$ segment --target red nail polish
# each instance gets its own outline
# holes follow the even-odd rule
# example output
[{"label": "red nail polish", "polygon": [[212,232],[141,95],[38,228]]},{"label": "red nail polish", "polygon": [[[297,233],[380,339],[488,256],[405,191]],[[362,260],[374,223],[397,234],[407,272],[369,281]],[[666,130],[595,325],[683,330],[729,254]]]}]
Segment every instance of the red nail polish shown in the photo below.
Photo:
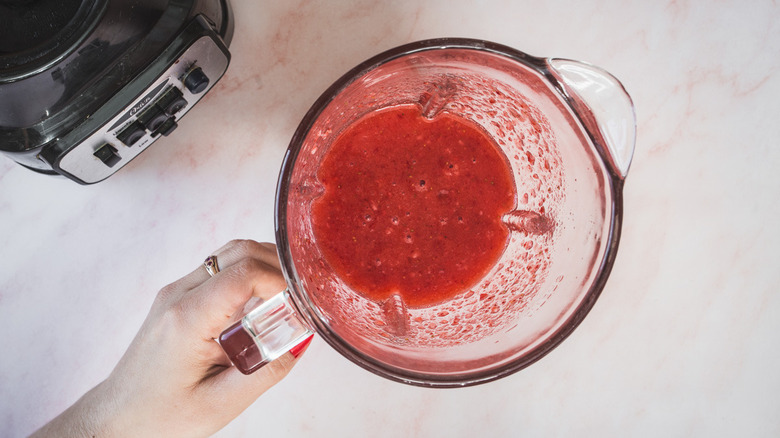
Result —
[{"label": "red nail polish", "polygon": [[290,353],[296,358],[298,358],[306,349],[312,340],[314,335],[311,335],[303,341],[289,350]]}]

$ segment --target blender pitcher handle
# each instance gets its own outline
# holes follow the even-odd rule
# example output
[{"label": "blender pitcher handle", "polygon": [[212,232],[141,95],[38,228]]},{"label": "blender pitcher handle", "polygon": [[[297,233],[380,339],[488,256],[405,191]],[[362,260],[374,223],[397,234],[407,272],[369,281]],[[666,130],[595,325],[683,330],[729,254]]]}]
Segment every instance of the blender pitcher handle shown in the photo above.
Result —
[{"label": "blender pitcher handle", "polygon": [[289,290],[285,290],[272,297],[256,306],[241,319],[222,332],[219,338],[219,343],[234,365],[244,374],[249,374],[253,372],[287,352],[311,336],[314,332],[302,318],[292,301]]},{"label": "blender pitcher handle", "polygon": [[570,99],[575,110],[579,115],[586,128],[596,140],[603,143],[611,166],[616,174],[622,178],[626,177],[633,155],[636,136],[636,119],[633,102],[621,83],[611,74],[600,68],[583,62],[565,59],[549,58],[547,63],[553,75]]}]

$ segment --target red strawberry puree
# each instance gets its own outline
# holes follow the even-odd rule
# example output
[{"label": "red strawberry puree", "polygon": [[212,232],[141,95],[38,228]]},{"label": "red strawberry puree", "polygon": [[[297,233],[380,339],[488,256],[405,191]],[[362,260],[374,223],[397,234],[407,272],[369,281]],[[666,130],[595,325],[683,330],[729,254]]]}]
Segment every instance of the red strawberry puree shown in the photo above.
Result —
[{"label": "red strawberry puree", "polygon": [[347,285],[371,300],[382,301],[397,293],[408,307],[420,307],[438,304],[475,285],[496,262],[505,248],[510,233],[500,218],[514,207],[516,191],[509,165],[496,144],[479,127],[468,121],[445,112],[431,120],[424,118],[417,105],[402,105],[370,113],[345,130],[326,153],[318,173],[325,190],[312,206],[313,230],[324,259]]}]

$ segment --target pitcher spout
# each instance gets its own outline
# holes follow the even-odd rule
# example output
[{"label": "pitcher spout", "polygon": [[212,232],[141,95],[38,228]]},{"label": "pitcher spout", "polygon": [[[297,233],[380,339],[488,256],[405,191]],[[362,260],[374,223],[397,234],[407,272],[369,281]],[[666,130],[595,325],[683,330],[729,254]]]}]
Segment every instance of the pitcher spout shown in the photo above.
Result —
[{"label": "pitcher spout", "polygon": [[622,179],[626,177],[633,156],[636,136],[636,118],[633,102],[623,86],[614,76],[600,68],[583,62],[564,59],[551,58],[546,60],[550,71],[558,82],[594,141],[601,146],[614,173]]}]

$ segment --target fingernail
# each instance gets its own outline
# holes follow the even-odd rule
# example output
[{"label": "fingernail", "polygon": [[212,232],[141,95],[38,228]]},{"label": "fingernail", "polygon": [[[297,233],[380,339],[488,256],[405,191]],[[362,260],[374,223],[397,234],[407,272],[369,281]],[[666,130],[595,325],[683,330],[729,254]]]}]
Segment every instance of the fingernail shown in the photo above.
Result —
[{"label": "fingernail", "polygon": [[313,338],[314,335],[310,335],[309,337],[300,343],[289,350],[290,353],[296,358],[298,358],[306,349],[311,342]]}]

